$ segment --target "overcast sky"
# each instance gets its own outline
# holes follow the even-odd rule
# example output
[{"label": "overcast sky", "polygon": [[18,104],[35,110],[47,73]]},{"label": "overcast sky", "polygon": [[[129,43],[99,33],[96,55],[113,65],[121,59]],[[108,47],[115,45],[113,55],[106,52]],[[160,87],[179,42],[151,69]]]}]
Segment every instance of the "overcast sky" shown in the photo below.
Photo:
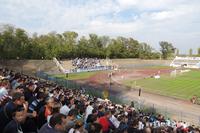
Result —
[{"label": "overcast sky", "polygon": [[195,52],[197,48],[200,47],[200,0],[0,0],[0,24],[10,24],[24,29],[30,33],[36,32],[40,34],[47,33],[53,31],[60,33],[67,31],[75,31],[79,33],[79,35],[87,35],[90,33],[95,33],[99,35],[107,35],[113,37],[119,36],[132,37],[142,42],[146,42],[156,49],[159,49],[159,41],[169,41],[183,53],[188,53],[188,49],[193,48]]}]

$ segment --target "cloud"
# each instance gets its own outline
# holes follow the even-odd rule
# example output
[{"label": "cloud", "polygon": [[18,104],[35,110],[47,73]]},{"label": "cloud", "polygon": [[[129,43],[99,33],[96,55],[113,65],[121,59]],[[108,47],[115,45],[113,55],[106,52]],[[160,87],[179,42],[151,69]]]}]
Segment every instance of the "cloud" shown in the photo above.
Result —
[{"label": "cloud", "polygon": [[200,31],[200,0],[157,0],[155,3],[155,0],[86,0],[73,0],[75,1],[67,0],[4,0],[0,0],[0,23],[7,23],[16,25],[16,27],[20,27],[25,29],[31,33],[37,32],[41,34],[55,31],[60,33],[66,31],[73,30],[77,32],[81,35],[86,35],[90,33],[94,33],[102,35],[108,35],[113,37],[120,36],[132,37],[140,41],[149,43],[155,48],[159,49],[158,42],[162,40],[170,41],[183,52],[186,52],[188,48],[196,48],[200,46],[200,37],[199,39]]}]

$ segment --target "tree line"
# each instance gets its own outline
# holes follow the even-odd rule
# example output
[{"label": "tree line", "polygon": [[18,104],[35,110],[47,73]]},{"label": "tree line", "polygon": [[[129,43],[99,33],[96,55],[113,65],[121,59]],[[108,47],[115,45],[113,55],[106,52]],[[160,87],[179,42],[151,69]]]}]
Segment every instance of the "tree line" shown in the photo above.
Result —
[{"label": "tree line", "polygon": [[175,50],[175,49],[171,43],[164,41],[160,41],[161,51],[159,52],[153,49],[149,44],[145,43],[141,43],[135,39],[130,37],[131,38],[127,38],[120,36],[115,38],[111,38],[108,36],[99,36],[95,34],[91,34],[87,37],[83,36],[78,36],[78,33],[71,31],[67,31],[61,34],[55,32],[51,32],[47,34],[38,35],[37,32],[30,36],[24,29],[18,28],[8,25],[3,25],[0,31],[0,58],[3,59],[51,59],[54,57],[61,59],[69,59],[78,57],[83,58],[87,57],[92,58],[130,58],[153,59],[157,59],[161,57],[165,59],[172,56]]}]

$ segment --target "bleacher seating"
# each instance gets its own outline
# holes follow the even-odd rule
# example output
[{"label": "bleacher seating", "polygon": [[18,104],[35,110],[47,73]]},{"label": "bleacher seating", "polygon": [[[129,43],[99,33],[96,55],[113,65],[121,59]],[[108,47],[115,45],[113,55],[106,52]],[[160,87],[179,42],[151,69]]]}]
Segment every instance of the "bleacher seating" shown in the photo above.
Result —
[{"label": "bleacher seating", "polygon": [[171,62],[170,66],[174,67],[178,67],[191,68],[200,68],[200,57],[180,57],[176,56],[174,60]]}]

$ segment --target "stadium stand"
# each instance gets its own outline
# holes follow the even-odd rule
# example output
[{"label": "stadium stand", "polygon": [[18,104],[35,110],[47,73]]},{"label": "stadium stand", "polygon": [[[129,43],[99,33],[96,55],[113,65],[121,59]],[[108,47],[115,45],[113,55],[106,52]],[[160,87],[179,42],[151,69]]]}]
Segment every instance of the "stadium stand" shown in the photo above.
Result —
[{"label": "stadium stand", "polygon": [[74,65],[76,69],[80,69],[91,68],[95,68],[101,66],[100,59],[94,58],[74,58],[76,59],[72,60],[73,67]]},{"label": "stadium stand", "polygon": [[64,73],[65,74],[69,73],[84,72],[94,71],[105,70],[110,70],[114,68],[110,65],[103,65],[100,60],[101,59],[93,58],[75,58],[75,59],[71,61],[71,65],[72,64],[70,69],[66,69],[63,62],[62,61],[58,61],[54,56],[53,61],[56,65],[60,72]]},{"label": "stadium stand", "polygon": [[35,132],[44,133],[64,133],[62,132],[71,133],[151,133],[171,133],[175,131],[179,133],[180,132],[188,133],[195,132],[200,132],[199,128],[196,127],[185,122],[172,120],[164,118],[162,114],[153,114],[137,111],[134,107],[127,105],[119,105],[111,102],[111,101],[98,98],[84,93],[86,91],[79,90],[75,90],[42,80],[20,73],[15,72],[4,68],[5,69],[0,69],[0,91],[1,100],[0,107],[0,131],[7,133],[31,133]]},{"label": "stadium stand", "polygon": [[180,57],[176,56],[174,60],[171,62],[170,66],[174,67],[178,67],[191,68],[200,68],[200,57]]}]

